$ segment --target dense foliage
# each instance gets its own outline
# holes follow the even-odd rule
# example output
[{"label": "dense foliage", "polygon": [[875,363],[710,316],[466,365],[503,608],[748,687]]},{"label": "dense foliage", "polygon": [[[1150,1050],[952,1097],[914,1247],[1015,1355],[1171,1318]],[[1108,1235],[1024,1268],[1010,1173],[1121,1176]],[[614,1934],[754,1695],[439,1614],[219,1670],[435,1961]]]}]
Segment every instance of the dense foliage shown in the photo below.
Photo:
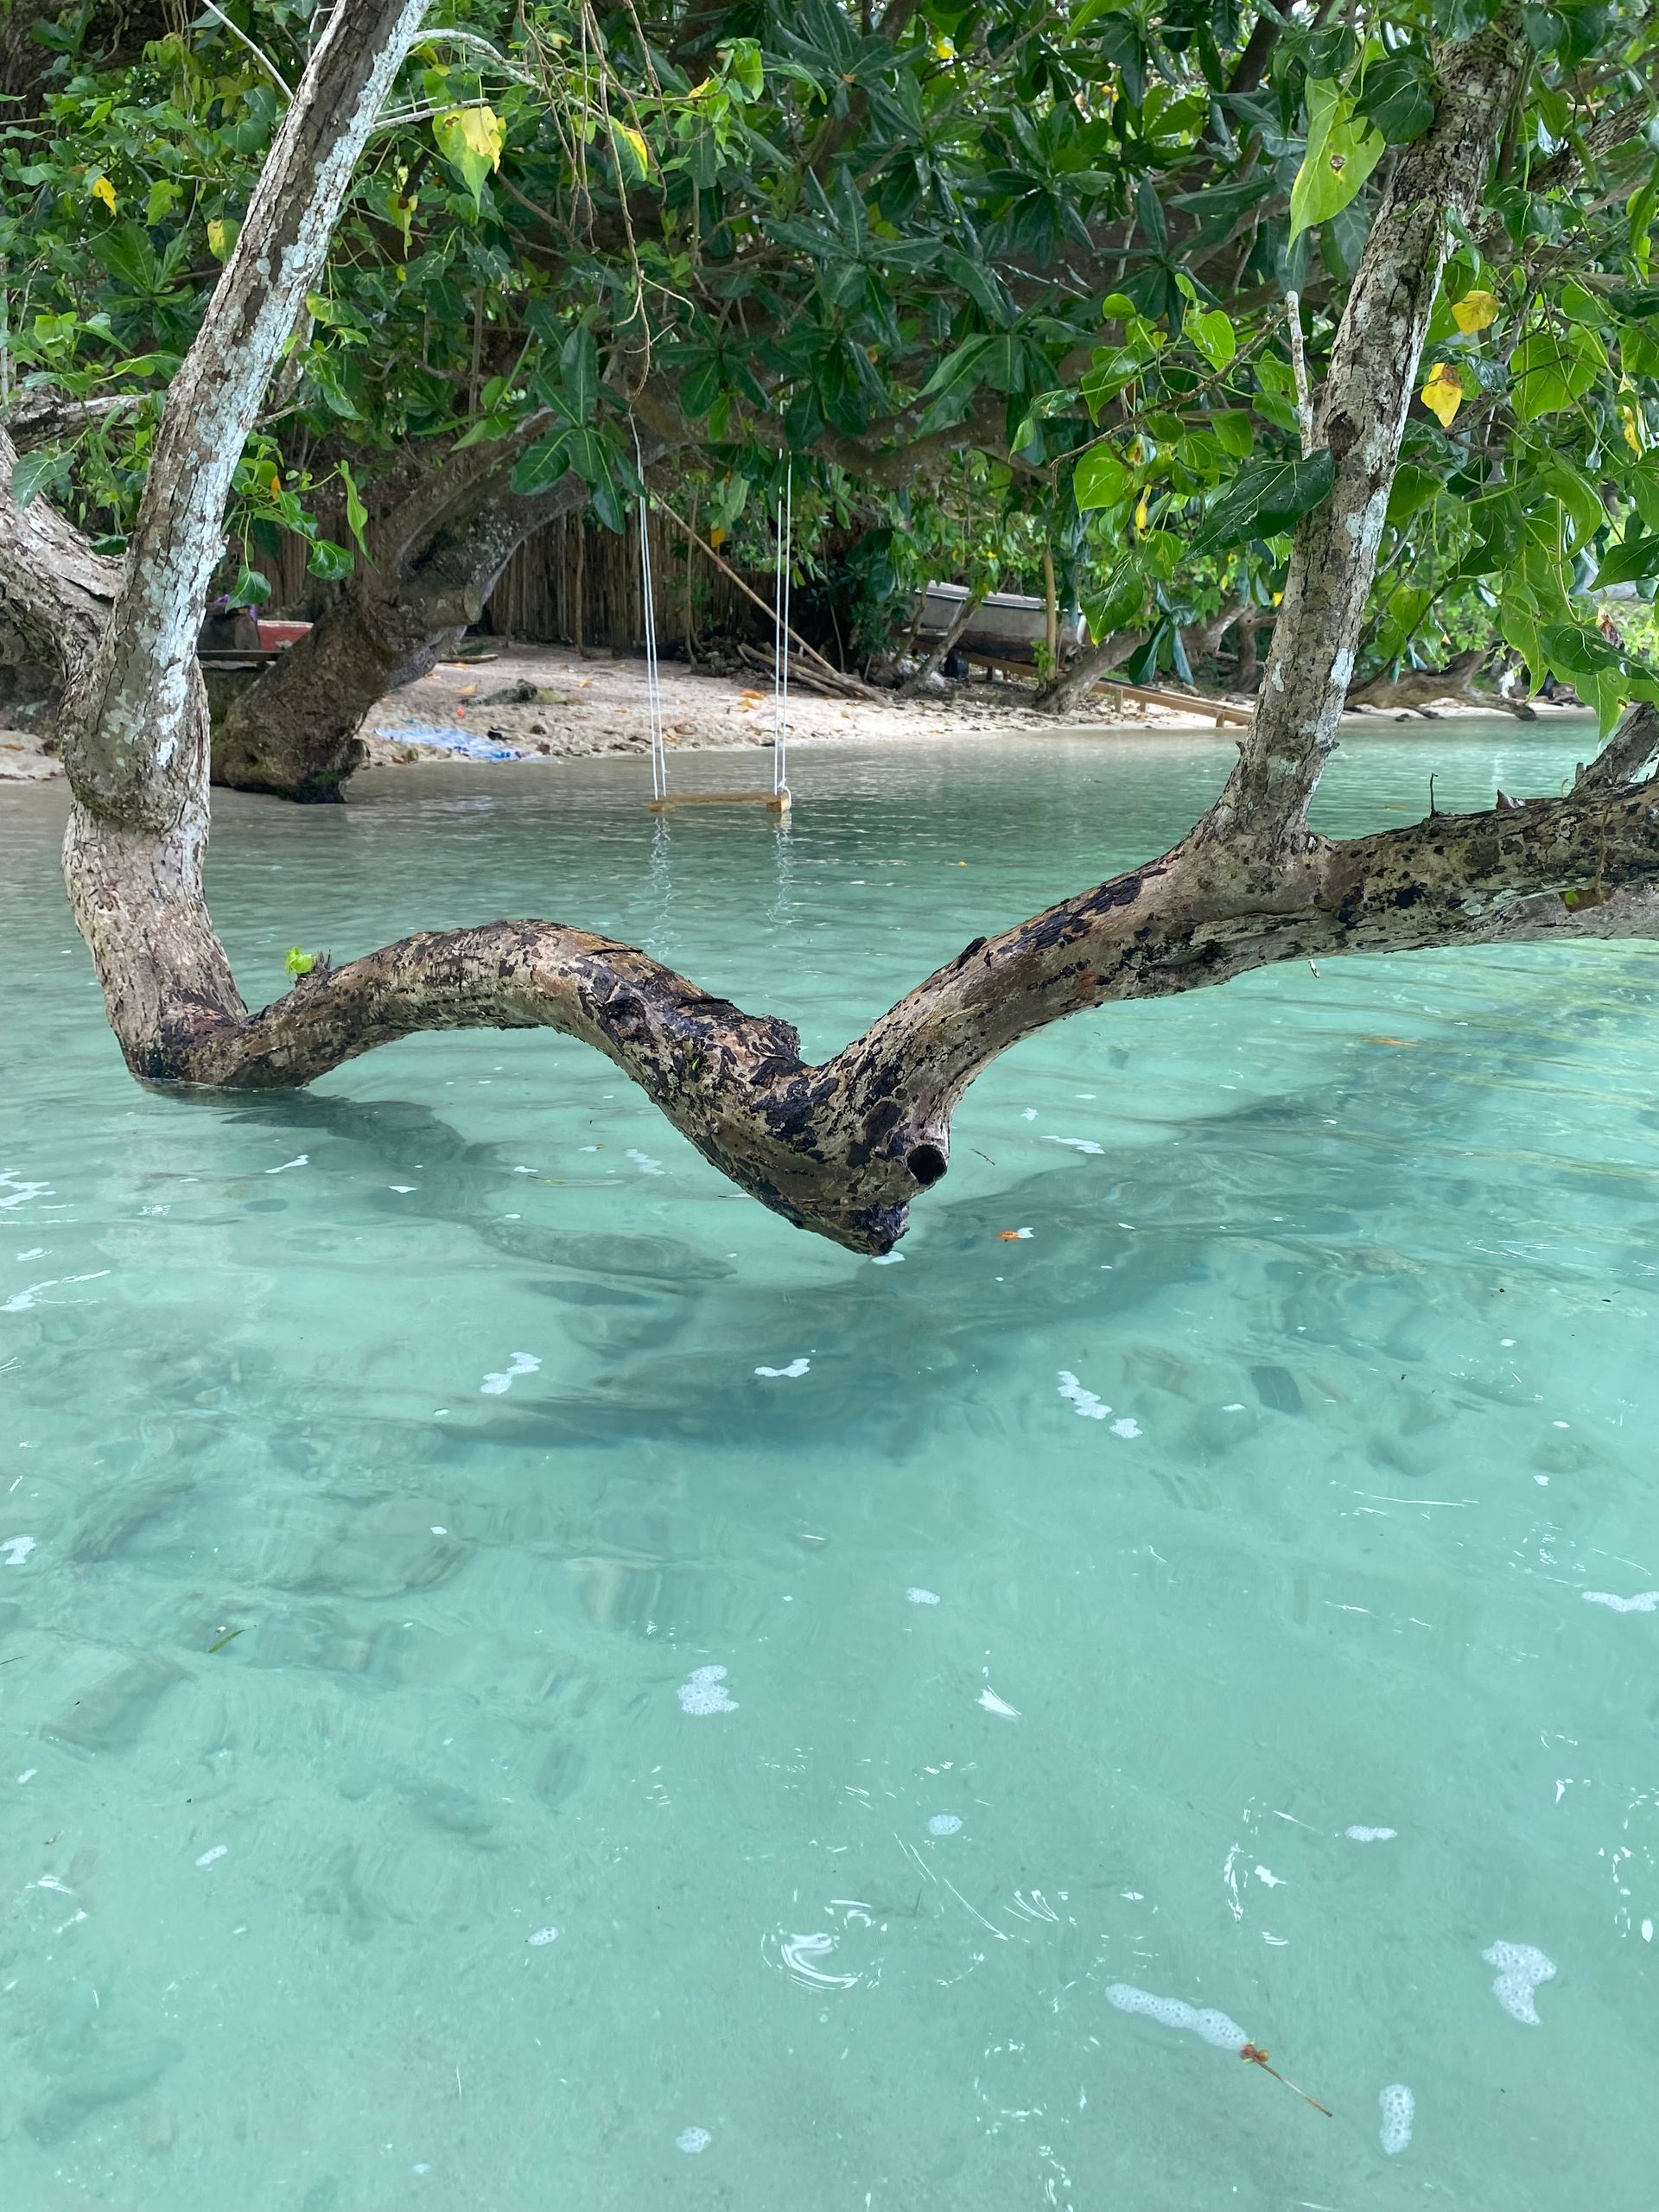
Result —
[{"label": "dense foliage", "polygon": [[[1149,632],[1130,674],[1182,665],[1181,626],[1234,600],[1274,601],[1295,518],[1324,495],[1330,463],[1306,433],[1294,339],[1313,391],[1387,163],[1433,116],[1430,41],[1468,35],[1493,12],[1484,0],[1415,0],[1325,22],[1326,10],[1196,0],[856,7],[826,0],[664,10],[456,0],[440,7],[362,167],[331,259],[239,471],[230,528],[245,591],[277,532],[299,533],[325,582],[362,558],[363,492],[442,453],[498,452],[527,495],[574,467],[612,529],[637,497],[636,435],[664,441],[700,480],[702,526],[737,537],[771,507],[787,452],[808,544],[831,530],[867,635],[928,571],[1030,589],[1048,560],[1099,634],[1139,624]],[[1659,572],[1659,297],[1649,260],[1659,194],[1651,11],[1624,1],[1522,10],[1534,60],[1481,219],[1459,242],[1437,309],[1393,497],[1362,671],[1483,632],[1611,708],[1659,683],[1599,627],[1592,587],[1652,588]],[[18,467],[18,488],[63,500],[115,550],[137,497],[156,417],[302,63],[312,11],[303,0],[241,1],[109,66],[98,7],[62,8],[40,28],[41,83],[0,137],[8,392],[14,413],[58,408]]]}]

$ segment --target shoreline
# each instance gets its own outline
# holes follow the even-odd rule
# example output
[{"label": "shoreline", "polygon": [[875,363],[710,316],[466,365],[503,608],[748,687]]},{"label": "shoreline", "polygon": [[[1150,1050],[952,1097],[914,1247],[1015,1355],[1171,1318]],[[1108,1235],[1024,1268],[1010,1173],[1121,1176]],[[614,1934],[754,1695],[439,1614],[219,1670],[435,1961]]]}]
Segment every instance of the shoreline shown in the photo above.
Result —
[{"label": "shoreline", "polygon": [[[382,700],[365,720],[365,770],[431,765],[515,766],[525,762],[645,756],[650,749],[645,664],[641,658],[502,642],[473,660],[448,662]],[[1220,728],[1201,705],[1188,713],[1154,703],[1118,700],[1105,684],[1090,702],[1061,719],[1036,711],[1027,685],[1001,680],[950,683],[912,700],[846,701],[791,690],[788,712],[788,741],[803,745],[1011,734],[1203,734],[1231,747],[1240,734],[1236,724]],[[662,719],[668,752],[728,753],[772,749],[773,704],[771,689],[677,662],[659,670]],[[60,778],[63,769],[43,734],[0,727],[0,783],[33,784]],[[1342,717],[1345,731],[1419,719],[1387,710]],[[1537,703],[1538,724],[1583,718],[1586,710]],[[1482,710],[1450,703],[1434,711],[1449,722],[1480,717]]]}]

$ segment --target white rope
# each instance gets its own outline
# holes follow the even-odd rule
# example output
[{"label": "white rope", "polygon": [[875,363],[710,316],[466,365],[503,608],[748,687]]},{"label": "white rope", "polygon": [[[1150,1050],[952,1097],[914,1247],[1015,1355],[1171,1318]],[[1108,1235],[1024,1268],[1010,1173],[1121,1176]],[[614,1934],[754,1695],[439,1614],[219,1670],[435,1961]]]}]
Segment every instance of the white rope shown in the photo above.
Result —
[{"label": "white rope", "polygon": [[[639,504],[639,520],[646,671],[647,710],[651,753],[652,798],[658,801],[667,796],[667,772],[658,659],[653,580],[649,534],[649,493],[643,489]],[[636,429],[635,442],[642,486],[644,483],[643,462]]]},{"label": "white rope", "polygon": [[774,686],[772,790],[775,795],[787,789],[786,756],[788,712],[791,580],[791,556],[792,546],[792,458],[786,462],[785,484],[779,516],[774,600]]}]

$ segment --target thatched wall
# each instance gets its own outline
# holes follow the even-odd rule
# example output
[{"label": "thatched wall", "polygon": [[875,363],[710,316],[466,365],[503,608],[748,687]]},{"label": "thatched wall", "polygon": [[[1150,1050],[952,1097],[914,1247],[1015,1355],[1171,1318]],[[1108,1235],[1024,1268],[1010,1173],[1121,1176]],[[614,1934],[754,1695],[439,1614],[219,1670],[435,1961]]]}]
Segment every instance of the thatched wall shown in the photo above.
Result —
[{"label": "thatched wall", "polygon": [[[638,651],[644,640],[639,546],[636,526],[621,537],[601,527],[589,516],[572,515],[559,518],[520,547],[509,562],[488,603],[482,626],[492,633],[528,641],[573,644],[617,651]],[[665,656],[683,653],[689,630],[695,649],[737,636],[770,641],[768,618],[743,597],[703,553],[693,548],[688,574],[687,540],[659,515],[652,514],[651,531],[658,649]],[[315,586],[306,569],[307,549],[298,538],[285,535],[278,550],[256,552],[254,562],[270,579],[274,589],[269,612],[315,613]],[[764,598],[771,593],[771,579],[747,578]]]}]

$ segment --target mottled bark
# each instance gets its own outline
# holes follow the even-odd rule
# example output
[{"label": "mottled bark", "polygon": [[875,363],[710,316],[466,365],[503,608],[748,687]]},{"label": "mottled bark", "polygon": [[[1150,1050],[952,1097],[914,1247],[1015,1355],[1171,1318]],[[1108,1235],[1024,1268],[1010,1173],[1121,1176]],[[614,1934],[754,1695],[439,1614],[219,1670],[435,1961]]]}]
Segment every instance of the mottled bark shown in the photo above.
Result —
[{"label": "mottled bark", "polygon": [[1509,7],[1469,41],[1438,48],[1436,118],[1421,138],[1402,149],[1382,194],[1332,349],[1327,378],[1317,408],[1314,443],[1332,452],[1336,474],[1332,494],[1299,524],[1252,732],[1212,823],[1211,836],[1245,838],[1268,866],[1303,840],[1307,807],[1332,744],[1351,677],[1418,363],[1450,245],[1452,221],[1466,225],[1480,200],[1528,52],[1516,10]]}]

